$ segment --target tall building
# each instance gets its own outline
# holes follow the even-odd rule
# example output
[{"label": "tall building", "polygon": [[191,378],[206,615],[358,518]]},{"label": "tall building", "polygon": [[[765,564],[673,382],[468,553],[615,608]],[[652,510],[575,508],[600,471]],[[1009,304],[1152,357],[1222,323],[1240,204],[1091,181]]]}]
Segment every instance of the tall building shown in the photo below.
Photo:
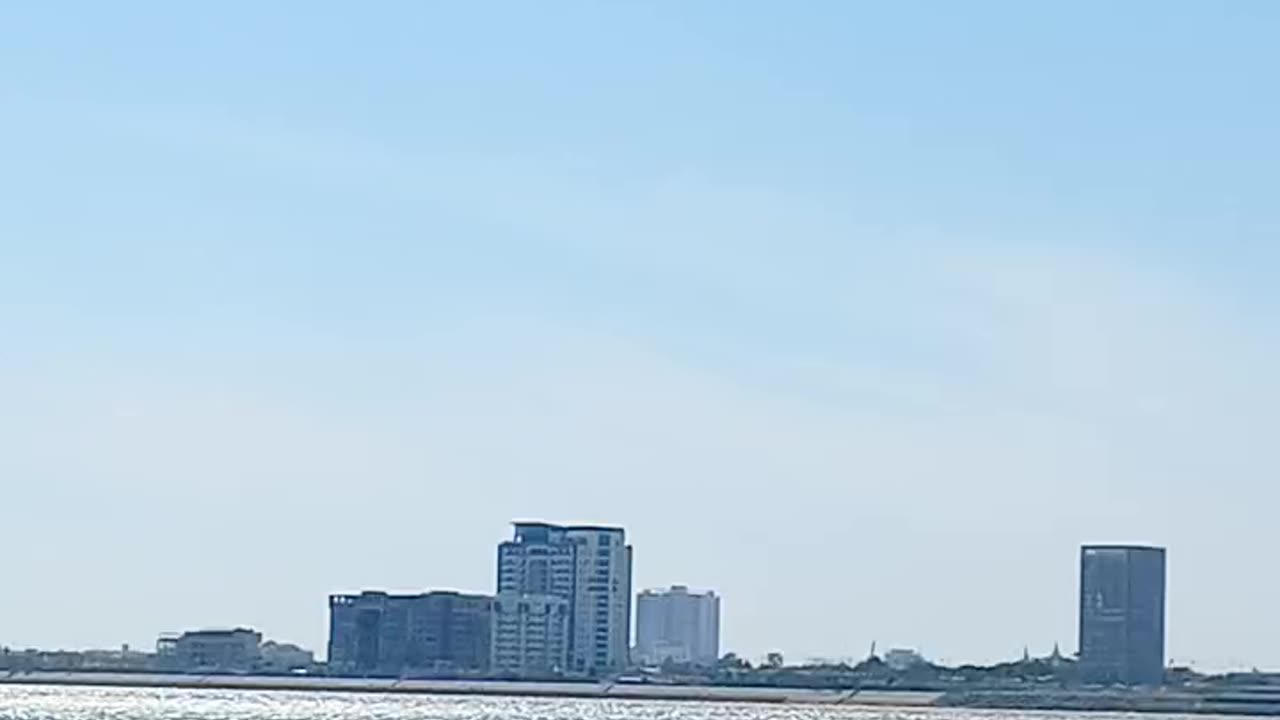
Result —
[{"label": "tall building", "polygon": [[714,664],[719,657],[720,598],[713,592],[691,593],[687,587],[676,585],[667,590],[649,590],[638,594],[636,605],[636,648],[639,661],[652,665],[660,665],[668,660],[709,666]]},{"label": "tall building", "polygon": [[335,595],[330,597],[329,667],[338,674],[383,676],[482,673],[489,669],[493,599],[488,596],[443,592],[409,595],[393,595],[382,592],[365,592],[359,595]]},{"label": "tall building", "polygon": [[1079,638],[1081,678],[1084,682],[1095,684],[1160,685],[1164,676],[1166,567],[1166,550],[1158,547],[1114,545],[1090,545],[1081,549]]},{"label": "tall building", "polygon": [[498,594],[521,596],[549,595],[567,601],[569,616],[568,664],[565,672],[569,674],[595,676],[621,671],[627,667],[630,640],[632,548],[626,544],[625,533],[622,528],[593,526],[565,526],[533,522],[514,523],[514,539],[500,544],[498,551]]},{"label": "tall building", "polygon": [[527,677],[561,676],[567,668],[570,631],[570,606],[568,600],[550,595],[522,595],[509,593],[497,595],[494,605],[491,669],[494,674]]}]

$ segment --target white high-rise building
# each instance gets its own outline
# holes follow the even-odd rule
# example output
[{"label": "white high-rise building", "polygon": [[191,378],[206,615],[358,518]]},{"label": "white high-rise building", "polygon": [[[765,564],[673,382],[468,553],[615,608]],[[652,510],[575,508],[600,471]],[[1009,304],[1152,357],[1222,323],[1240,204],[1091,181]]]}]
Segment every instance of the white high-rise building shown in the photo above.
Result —
[{"label": "white high-rise building", "polygon": [[641,593],[637,599],[637,660],[650,665],[660,665],[666,661],[685,662],[701,665],[713,665],[719,657],[720,625],[720,598],[713,592],[691,593],[686,586],[676,585],[667,590],[651,590]]},{"label": "white high-rise building", "polygon": [[594,526],[567,526],[516,522],[513,540],[500,544],[498,554],[498,594],[521,595],[545,595],[561,598],[569,603],[569,629],[567,674],[596,676],[624,670],[628,664],[630,637],[632,548],[626,544],[625,533],[622,528]]}]

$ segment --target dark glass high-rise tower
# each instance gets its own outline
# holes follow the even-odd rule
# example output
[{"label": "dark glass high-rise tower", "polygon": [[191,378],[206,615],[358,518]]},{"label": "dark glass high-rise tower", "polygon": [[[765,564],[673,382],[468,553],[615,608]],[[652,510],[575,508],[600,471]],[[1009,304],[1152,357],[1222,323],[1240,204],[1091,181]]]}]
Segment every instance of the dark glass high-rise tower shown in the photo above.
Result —
[{"label": "dark glass high-rise tower", "polygon": [[1081,680],[1094,684],[1160,685],[1164,676],[1166,563],[1166,550],[1158,547],[1117,545],[1088,545],[1081,550],[1079,639]]}]

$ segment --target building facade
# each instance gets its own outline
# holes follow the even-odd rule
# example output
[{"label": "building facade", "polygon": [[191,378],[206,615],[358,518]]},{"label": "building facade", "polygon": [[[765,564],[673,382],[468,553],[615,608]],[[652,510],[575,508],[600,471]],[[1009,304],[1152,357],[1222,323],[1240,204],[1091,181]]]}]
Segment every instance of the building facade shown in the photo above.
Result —
[{"label": "building facade", "polygon": [[598,676],[623,670],[628,666],[630,638],[632,548],[626,544],[625,532],[621,528],[594,526],[565,526],[542,523],[515,523],[513,540],[500,544],[498,551],[498,595],[559,597],[568,603],[569,621],[568,661],[565,672],[572,675]]},{"label": "building facade", "polygon": [[408,595],[394,595],[381,592],[365,592],[358,595],[335,595],[330,597],[329,667],[338,675],[381,676],[483,674],[489,670],[493,597],[442,592]]},{"label": "building facade", "polygon": [[678,585],[666,590],[649,590],[639,594],[636,601],[636,661],[651,665],[660,665],[668,661],[708,666],[714,665],[719,657],[720,629],[720,599],[714,592],[691,593],[687,587]]},{"label": "building facade", "polygon": [[1166,550],[1158,547],[1110,545],[1090,545],[1081,549],[1079,639],[1081,680],[1091,684],[1162,685],[1164,675],[1166,584]]},{"label": "building facade", "polygon": [[245,627],[237,629],[188,631],[176,636],[162,636],[157,644],[157,659],[162,668],[181,672],[214,672],[247,673],[256,670],[261,659],[261,634]]},{"label": "building facade", "polygon": [[565,599],[550,595],[521,595],[513,593],[499,593],[494,602],[491,669],[494,674],[531,678],[560,676],[566,671],[569,659],[570,618],[570,603]]}]

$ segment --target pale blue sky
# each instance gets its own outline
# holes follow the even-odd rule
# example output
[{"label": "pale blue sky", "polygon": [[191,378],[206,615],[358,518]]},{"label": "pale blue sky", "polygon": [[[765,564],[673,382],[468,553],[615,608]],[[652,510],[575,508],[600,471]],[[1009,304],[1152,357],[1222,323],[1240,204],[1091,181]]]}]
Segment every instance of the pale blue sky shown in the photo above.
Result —
[{"label": "pale blue sky", "polygon": [[950,660],[986,660],[1075,643],[1076,545],[1089,540],[1158,542],[1170,546],[1170,655],[1208,667],[1280,665],[1274,566],[1280,342],[1277,329],[1280,6],[1267,2],[890,2],[382,3],[7,3],[0,9],[0,519],[10,540],[0,601],[0,644],[76,647],[150,642],[159,631],[251,623],[276,638],[323,646],[326,593],[365,587],[492,589],[494,549],[513,518],[624,523],[636,546],[636,585],[690,584],[724,594],[726,649],[832,657],[862,655],[873,639]]}]

